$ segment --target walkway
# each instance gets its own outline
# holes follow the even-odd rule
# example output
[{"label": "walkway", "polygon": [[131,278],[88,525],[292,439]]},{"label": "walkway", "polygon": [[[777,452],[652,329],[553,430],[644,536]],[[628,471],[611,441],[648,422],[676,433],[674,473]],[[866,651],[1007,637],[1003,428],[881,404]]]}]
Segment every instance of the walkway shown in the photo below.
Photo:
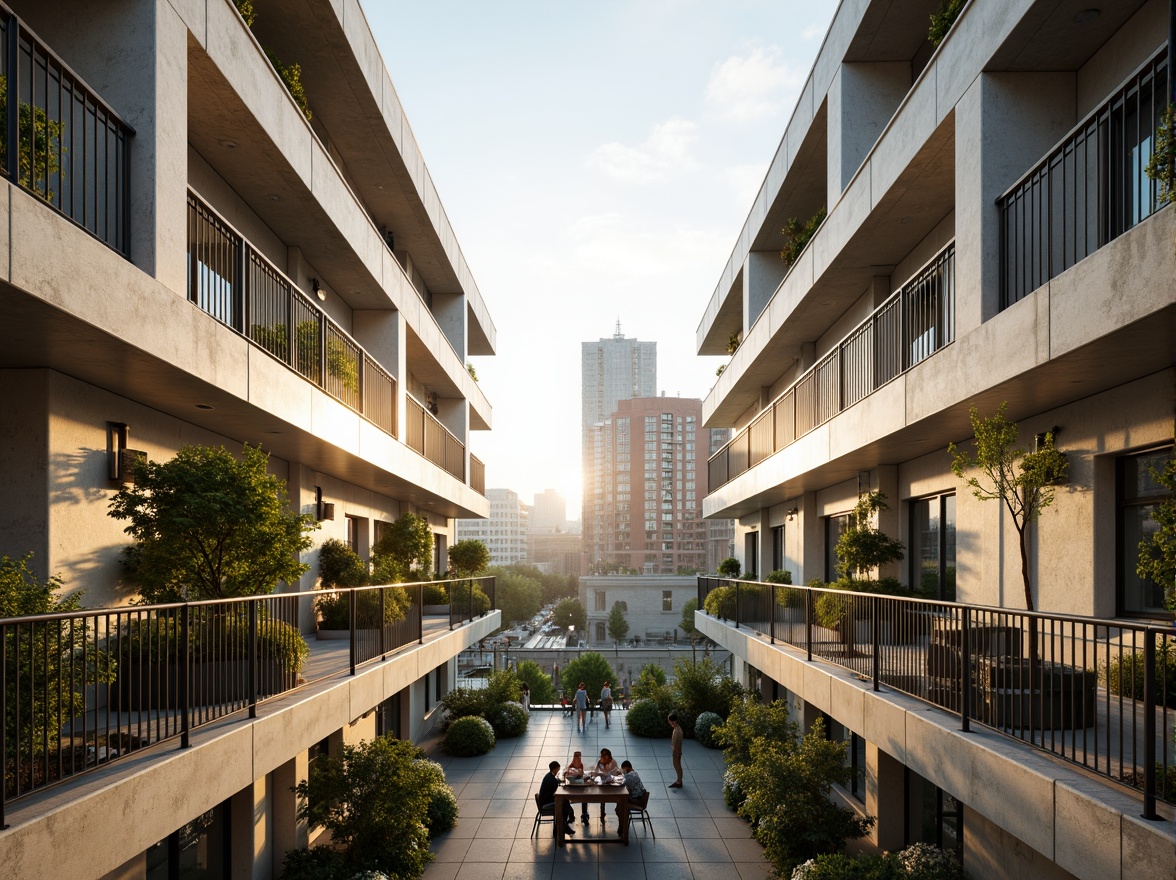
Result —
[{"label": "walkway", "polygon": [[[722,797],[723,757],[719,750],[709,750],[687,738],[684,749],[685,786],[678,790],[665,787],[674,780],[668,739],[651,740],[631,735],[624,724],[624,712],[614,712],[612,729],[606,729],[600,714],[585,734],[576,733],[573,720],[557,712],[533,712],[525,737],[501,740],[490,754],[472,759],[444,756],[436,741],[425,744],[431,756],[444,766],[447,780],[459,797],[460,825],[432,842],[436,860],[426,869],[424,880],[673,880],[763,880],[770,876],[770,865],[751,836],[749,825],[724,806]],[[617,822],[612,812],[602,826],[598,811],[586,827],[576,820],[576,841],[557,851],[549,824],[541,827],[535,840],[530,837],[536,810],[533,797],[552,759],[566,766],[573,750],[580,749],[589,767],[607,746],[618,762],[630,759],[651,794],[649,809],[657,839],[638,823],[631,828],[630,845],[583,843],[584,838],[616,838]]]}]

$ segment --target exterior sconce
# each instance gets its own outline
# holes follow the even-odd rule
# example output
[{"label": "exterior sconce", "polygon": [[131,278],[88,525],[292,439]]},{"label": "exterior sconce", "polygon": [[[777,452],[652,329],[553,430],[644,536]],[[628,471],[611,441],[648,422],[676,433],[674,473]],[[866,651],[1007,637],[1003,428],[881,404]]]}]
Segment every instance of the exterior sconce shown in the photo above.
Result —
[{"label": "exterior sconce", "polygon": [[134,485],[134,471],[137,464],[147,460],[147,452],[128,448],[129,438],[129,427],[126,423],[107,422],[108,479],[121,485]]},{"label": "exterior sconce", "polygon": [[311,277],[311,283],[312,289],[317,298],[321,301],[325,301],[326,297],[326,293],[322,288],[318,279]]},{"label": "exterior sconce", "polygon": [[316,520],[320,521],[329,520],[334,520],[335,506],[332,502],[323,502],[323,493],[321,487],[315,486],[315,512]]},{"label": "exterior sconce", "polygon": [[438,400],[438,394],[434,391],[429,391],[426,395],[426,408],[435,416],[439,413]]},{"label": "exterior sconce", "polygon": [[794,521],[799,512],[797,507],[792,507],[787,512],[787,521]]}]

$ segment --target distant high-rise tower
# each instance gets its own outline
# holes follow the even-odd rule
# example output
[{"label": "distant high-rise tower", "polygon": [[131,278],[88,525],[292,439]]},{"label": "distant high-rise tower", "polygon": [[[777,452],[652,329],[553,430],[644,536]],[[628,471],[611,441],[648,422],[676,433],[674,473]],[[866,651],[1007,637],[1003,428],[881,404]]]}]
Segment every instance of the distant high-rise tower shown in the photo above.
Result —
[{"label": "distant high-rise tower", "polygon": [[[585,549],[593,546],[594,531],[604,511],[603,486],[595,465],[593,445],[593,428],[611,416],[621,400],[656,396],[656,342],[644,342],[624,337],[619,319],[613,337],[582,343],[582,531]],[[589,556],[588,563],[596,561]]]}]

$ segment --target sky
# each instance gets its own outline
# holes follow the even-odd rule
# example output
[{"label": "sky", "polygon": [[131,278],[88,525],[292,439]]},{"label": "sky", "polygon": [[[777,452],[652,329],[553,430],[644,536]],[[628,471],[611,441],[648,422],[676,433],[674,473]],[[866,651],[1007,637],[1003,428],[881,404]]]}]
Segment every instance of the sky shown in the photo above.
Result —
[{"label": "sky", "polygon": [[834,0],[639,0],[587,3],[526,0],[433,0],[424,4],[365,0],[364,11],[466,260],[497,328],[497,356],[470,358],[493,411],[493,431],[470,433],[470,450],[486,463],[486,486],[513,489],[526,502],[548,487],[567,496],[569,519],[580,518],[580,342],[611,336],[619,319],[624,335],[657,342],[659,390],[668,396],[705,398],[724,359],[696,355],[696,329],[729,257],[836,9]]}]

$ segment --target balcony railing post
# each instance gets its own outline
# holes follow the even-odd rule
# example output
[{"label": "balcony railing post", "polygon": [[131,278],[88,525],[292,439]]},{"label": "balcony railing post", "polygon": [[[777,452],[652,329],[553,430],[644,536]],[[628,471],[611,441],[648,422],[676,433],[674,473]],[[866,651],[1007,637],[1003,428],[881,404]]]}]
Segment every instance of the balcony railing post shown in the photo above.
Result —
[{"label": "balcony railing post", "polygon": [[[7,668],[8,664],[7,647],[8,625],[0,624],[0,757],[7,761],[7,720],[8,716],[7,705]],[[0,781],[0,830],[8,827],[5,816],[5,805],[7,798],[7,779],[3,777]],[[10,18],[10,27],[13,20]]]},{"label": "balcony railing post", "polygon": [[970,670],[971,665],[970,646],[970,615],[968,609],[964,608],[961,611],[961,657],[960,668],[961,684],[960,688],[961,700],[961,728],[963,732],[970,732],[971,675]]},{"label": "balcony railing post", "polygon": [[357,592],[355,588],[348,589],[349,605],[349,657],[350,675],[356,675],[357,657]]},{"label": "balcony railing post", "polygon": [[777,606],[776,599],[776,584],[772,583],[769,589],[769,630],[770,644],[775,645],[776,617],[776,610]]},{"label": "balcony railing post", "polygon": [[[379,606],[378,651],[381,655],[381,659],[385,659],[386,655],[385,648],[385,632],[386,624],[385,609],[386,587],[381,587],[379,593]],[[423,614],[423,605],[421,606],[421,614]]]},{"label": "balcony railing post", "polygon": [[19,76],[19,21],[15,15],[10,15],[7,24],[6,102],[6,130],[7,161],[6,176],[13,183],[19,185],[20,172],[19,139],[19,105],[20,101]]},{"label": "balcony railing post", "polygon": [[248,641],[248,683],[249,717],[256,718],[257,714],[258,635],[257,631],[258,621],[257,606],[259,600],[250,600],[248,604],[248,624],[249,628]]},{"label": "balcony railing post", "polygon": [[734,610],[735,628],[740,629],[740,584],[738,578],[734,584],[735,597]]},{"label": "balcony railing post", "polygon": [[1156,631],[1149,627],[1144,630],[1144,661],[1143,665],[1144,715],[1143,735],[1144,745],[1143,777],[1144,785],[1144,805],[1143,818],[1150,820],[1160,819],[1156,811],[1156,763],[1155,756],[1157,692],[1156,687]]},{"label": "balcony railing post", "polygon": [[[417,617],[418,635],[418,643],[423,645],[423,636],[424,628],[423,624],[424,612],[423,589],[423,584],[418,584],[417,588],[418,596],[418,613]],[[451,622],[450,627],[452,630],[452,613],[450,618]]]},{"label": "balcony railing post", "polygon": [[190,618],[191,606],[186,602],[181,609],[181,649],[180,653],[181,663],[180,675],[181,731],[181,747],[187,749],[190,745],[190,724],[191,704],[190,681],[191,677]]},{"label": "balcony railing post", "polygon": [[881,624],[881,614],[883,606],[883,598],[875,595],[872,599],[872,624],[871,628],[872,652],[872,690],[876,692],[880,691],[880,646]]},{"label": "balcony railing post", "polygon": [[805,615],[806,637],[806,649],[807,661],[811,662],[813,657],[812,647],[813,631],[814,596],[812,588],[806,588],[805,595]]}]

